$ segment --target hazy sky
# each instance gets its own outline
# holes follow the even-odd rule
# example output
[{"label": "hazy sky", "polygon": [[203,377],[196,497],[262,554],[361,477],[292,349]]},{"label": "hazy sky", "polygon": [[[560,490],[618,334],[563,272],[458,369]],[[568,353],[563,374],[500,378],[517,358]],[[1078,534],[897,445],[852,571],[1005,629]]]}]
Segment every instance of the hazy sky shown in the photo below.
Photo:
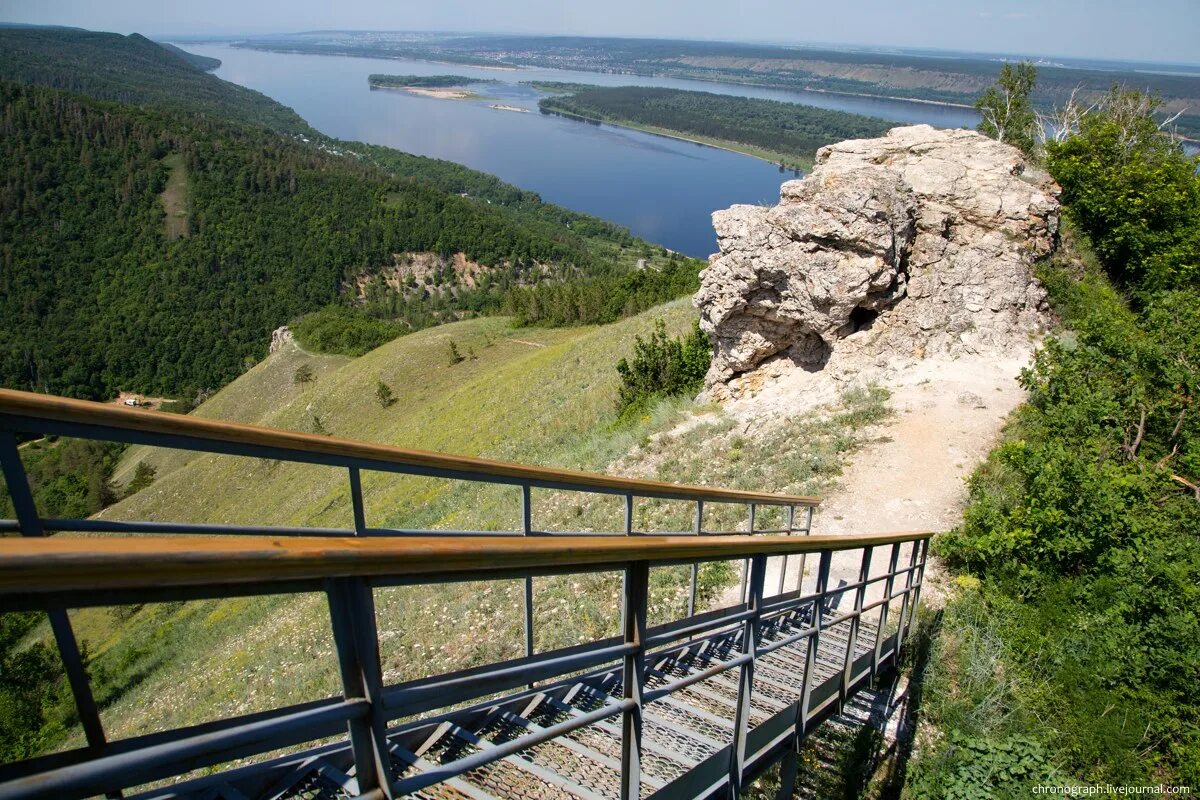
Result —
[{"label": "hazy sky", "polygon": [[859,44],[1200,63],[1200,0],[753,0],[388,0],[288,0],[282,3],[239,0],[0,0],[0,20],[71,25],[93,29],[161,35],[287,32],[317,29],[447,30],[712,38],[733,40]]}]

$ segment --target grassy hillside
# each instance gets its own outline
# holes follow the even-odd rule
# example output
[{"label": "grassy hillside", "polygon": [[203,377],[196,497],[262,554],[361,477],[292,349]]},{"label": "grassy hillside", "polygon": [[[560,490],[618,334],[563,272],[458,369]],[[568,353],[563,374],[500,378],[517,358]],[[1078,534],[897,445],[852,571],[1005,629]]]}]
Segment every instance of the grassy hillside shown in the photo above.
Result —
[{"label": "grassy hillside", "polygon": [[[695,314],[686,302],[676,302],[606,327],[520,330],[501,317],[471,320],[414,333],[355,360],[310,356],[293,347],[275,354],[205,402],[195,413],[311,432],[317,424],[328,433],[407,446],[652,477],[804,493],[823,491],[868,425],[884,417],[883,396],[876,392],[850,393],[844,400],[847,411],[791,420],[750,441],[721,413],[683,401],[667,401],[626,427],[614,427],[617,375],[613,364],[662,318],[673,334],[688,330]],[[334,693],[337,686],[324,598],[306,597],[194,602],[72,612],[72,618],[89,654],[109,735],[124,736]],[[156,464],[159,478],[149,487],[104,512],[110,518],[349,526],[350,514],[345,471],[223,456],[181,456],[133,447],[117,473],[128,475],[141,459]],[[519,654],[522,643],[519,583],[502,582],[377,591],[386,680],[396,681]],[[514,489],[478,489],[457,482],[364,474],[364,496],[369,524],[509,530],[517,525],[518,497]],[[536,581],[537,648],[546,649],[616,632],[620,579],[615,573]],[[535,526],[558,530],[611,530],[622,521],[620,500],[534,490]],[[683,611],[685,570],[660,569],[653,574],[651,614],[659,622]],[[685,530],[692,511],[685,503],[640,504],[636,525],[651,530]],[[703,571],[703,596],[712,597],[734,574],[727,565],[712,565]],[[732,529],[744,520],[744,509],[712,507],[710,523]],[[375,398],[375,386],[383,379],[399,401],[384,409]],[[300,365],[310,366],[316,379],[298,388],[292,377]],[[451,364],[450,341],[469,358]],[[675,423],[696,413],[701,416],[676,434]],[[741,461],[719,456],[738,450]],[[412,625],[413,618],[438,623]]]}]

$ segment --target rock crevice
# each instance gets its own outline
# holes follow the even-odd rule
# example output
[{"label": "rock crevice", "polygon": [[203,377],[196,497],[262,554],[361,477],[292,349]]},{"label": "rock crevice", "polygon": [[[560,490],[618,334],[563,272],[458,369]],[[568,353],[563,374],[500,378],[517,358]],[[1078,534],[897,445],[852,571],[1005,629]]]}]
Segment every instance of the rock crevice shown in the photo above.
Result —
[{"label": "rock crevice", "polygon": [[1031,273],[1034,262],[1054,251],[1058,224],[1058,188],[1048,176],[1030,166],[1017,149],[966,130],[939,130],[924,125],[894,129],[879,139],[847,141],[821,149],[809,176],[782,185],[780,204],[771,208],[739,205],[713,214],[720,252],[713,257],[695,299],[703,328],[714,341],[714,358],[708,377],[709,393],[717,399],[737,393],[744,377],[768,363],[817,371],[836,361],[848,369],[856,363],[1003,349],[1018,338],[1025,342],[1042,330],[1045,293]]}]

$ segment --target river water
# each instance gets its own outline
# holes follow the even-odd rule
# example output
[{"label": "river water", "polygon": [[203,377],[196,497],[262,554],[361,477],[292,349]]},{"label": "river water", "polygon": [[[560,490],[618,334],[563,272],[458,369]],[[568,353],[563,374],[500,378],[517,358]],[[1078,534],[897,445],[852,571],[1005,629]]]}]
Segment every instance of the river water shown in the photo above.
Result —
[{"label": "river water", "polygon": [[[978,119],[972,109],[814,92],[787,91],[673,79],[542,69],[500,70],[417,61],[264,52],[223,45],[184,45],[187,50],[222,60],[217,76],[260,91],[292,108],[318,130],[338,138],[363,141],[464,164],[540,194],[547,201],[615,221],[648,240],[696,257],[707,257],[716,247],[710,214],[736,203],[772,204],[778,200],[779,184],[794,174],[760,160],[719,149],[606,125],[595,125],[537,113],[537,101],[543,96],[520,81],[550,80],[612,85],[652,85],[789,101],[877,116],[902,124],[924,122],[943,127],[973,126]],[[448,100],[416,96],[403,91],[368,89],[367,75],[374,73],[429,75],[450,73],[501,81],[471,88],[485,97],[478,100]],[[527,113],[494,109],[493,104],[524,109]]]}]

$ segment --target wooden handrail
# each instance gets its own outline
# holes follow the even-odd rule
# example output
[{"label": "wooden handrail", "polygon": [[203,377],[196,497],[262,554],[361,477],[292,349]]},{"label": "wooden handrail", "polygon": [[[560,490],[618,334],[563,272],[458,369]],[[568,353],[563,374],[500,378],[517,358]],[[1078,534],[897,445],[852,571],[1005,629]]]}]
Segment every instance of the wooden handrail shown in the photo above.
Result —
[{"label": "wooden handrail", "polygon": [[506,570],[586,567],[642,561],[683,561],[845,550],[922,540],[932,536],[927,531],[859,535],[761,536],[617,536],[495,537],[431,536],[396,538],[370,537],[308,537],[282,538],[263,536],[225,537],[0,537],[0,597],[44,593],[260,583],[347,577],[389,577],[496,572]]},{"label": "wooden handrail", "polygon": [[529,466],[513,463],[409,449],[335,437],[279,430],[258,426],[148,410],[136,410],[114,405],[0,388],[0,418],[0,425],[25,432],[44,433],[39,421],[63,423],[108,431],[134,432],[144,438],[156,436],[196,440],[192,443],[163,444],[202,450],[205,442],[287,451],[321,463],[322,459],[349,460],[380,466],[449,473],[459,477],[560,486],[571,489],[629,493],[639,496],[771,505],[817,506],[819,498],[738,490],[615,477],[581,471]]}]

